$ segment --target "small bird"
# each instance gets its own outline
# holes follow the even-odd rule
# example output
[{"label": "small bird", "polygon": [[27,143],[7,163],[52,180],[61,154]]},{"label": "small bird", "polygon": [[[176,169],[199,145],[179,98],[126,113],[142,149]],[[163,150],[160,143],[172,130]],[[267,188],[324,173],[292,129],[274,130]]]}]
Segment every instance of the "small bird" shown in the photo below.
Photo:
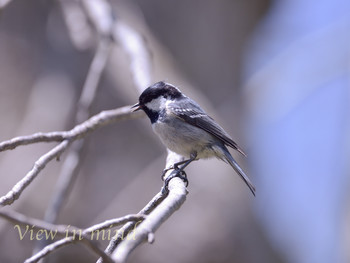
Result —
[{"label": "small bird", "polygon": [[[241,154],[246,156],[242,149],[237,145],[221,126],[218,125],[196,102],[185,95],[175,86],[166,82],[160,81],[152,85],[143,91],[139,98],[139,102],[133,106],[134,111],[143,110],[150,119],[154,132],[158,135],[164,145],[170,150],[188,159],[187,160],[174,164],[173,168],[182,172],[185,167],[194,160],[216,157],[228,163],[240,176],[247,185],[255,197],[255,187],[247,176],[229,152],[226,145],[236,150]],[[178,165],[182,165],[180,169]]]}]

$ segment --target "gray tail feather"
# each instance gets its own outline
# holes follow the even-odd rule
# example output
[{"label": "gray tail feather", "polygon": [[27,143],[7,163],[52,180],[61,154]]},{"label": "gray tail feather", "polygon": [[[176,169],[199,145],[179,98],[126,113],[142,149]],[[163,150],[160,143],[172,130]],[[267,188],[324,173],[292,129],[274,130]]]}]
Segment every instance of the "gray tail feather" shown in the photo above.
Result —
[{"label": "gray tail feather", "polygon": [[249,188],[255,197],[255,188],[254,186],[248,177],[241,168],[228,151],[229,150],[225,149],[224,159],[230,164],[235,171],[239,174],[242,179],[246,184]]}]

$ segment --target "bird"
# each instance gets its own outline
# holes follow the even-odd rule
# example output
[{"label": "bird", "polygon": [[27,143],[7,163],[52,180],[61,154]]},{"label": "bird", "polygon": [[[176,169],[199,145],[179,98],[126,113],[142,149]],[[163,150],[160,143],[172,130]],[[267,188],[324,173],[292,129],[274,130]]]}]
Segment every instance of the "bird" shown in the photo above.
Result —
[{"label": "bird", "polygon": [[133,111],[143,110],[150,120],[154,132],[168,149],[184,157],[184,161],[173,164],[172,169],[179,170],[177,176],[181,178],[181,173],[185,167],[195,160],[212,158],[215,157],[229,164],[243,180],[255,197],[255,187],[239,165],[232,156],[228,150],[227,146],[232,148],[244,156],[246,156],[243,150],[239,147],[222,127],[199,106],[199,104],[181,92],[179,88],[169,83],[163,81],[159,81],[145,89],[139,97],[139,102],[132,106]]}]

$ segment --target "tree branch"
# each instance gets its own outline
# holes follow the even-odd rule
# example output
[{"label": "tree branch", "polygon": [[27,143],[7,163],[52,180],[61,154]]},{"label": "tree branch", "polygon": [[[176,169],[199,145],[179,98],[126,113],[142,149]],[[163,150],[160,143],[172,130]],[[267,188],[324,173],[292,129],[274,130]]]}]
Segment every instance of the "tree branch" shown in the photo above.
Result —
[{"label": "tree branch", "polygon": [[31,144],[41,142],[60,142],[64,140],[71,140],[71,141],[85,137],[88,134],[97,129],[115,122],[124,120],[129,119],[135,119],[144,116],[144,113],[138,112],[133,113],[131,110],[131,105],[115,109],[103,111],[95,115],[84,122],[76,126],[72,129],[68,131],[54,132],[43,133],[41,132],[26,136],[20,136],[0,143],[0,152],[3,151],[13,149],[19,146]]},{"label": "tree branch", "polygon": [[20,136],[0,143],[0,152],[14,149],[19,146],[31,144],[41,142],[57,142],[62,141],[66,139],[70,139],[67,133],[68,132],[55,132],[45,133],[39,132],[34,134],[26,136]]},{"label": "tree branch", "polygon": [[40,157],[34,164],[33,168],[27,173],[25,177],[15,184],[15,186],[4,196],[0,197],[0,206],[10,205],[16,200],[17,200],[23,191],[36,177],[40,172],[52,159],[57,158],[65,151],[71,142],[69,140],[65,140],[62,142],[47,153]]},{"label": "tree branch", "polygon": [[154,233],[160,226],[163,223],[178,209],[179,209],[186,199],[187,190],[184,182],[179,178],[173,178],[169,184],[169,193],[167,197],[159,204],[135,230],[137,234],[134,239],[130,239],[122,241],[120,244],[112,254],[112,259],[116,262],[125,262],[132,251],[138,246],[144,242],[148,242],[152,243],[154,239]]},{"label": "tree branch", "polygon": [[136,31],[125,23],[119,21],[114,24],[112,35],[114,39],[120,44],[128,56],[130,60],[130,71],[132,74],[135,85],[139,92],[140,93],[151,84],[151,67],[152,69],[151,60],[151,56],[144,38]]},{"label": "tree branch", "polygon": [[84,11],[81,7],[80,1],[74,0],[75,1],[59,0],[60,6],[70,39],[75,48],[79,50],[84,50],[89,49],[93,42],[93,33],[91,27],[88,22],[88,20]]},{"label": "tree branch", "polygon": [[17,137],[8,141],[6,141],[0,144],[0,151],[4,149],[12,149],[20,145],[24,145],[38,142],[63,141],[47,153],[40,157],[35,163],[33,167],[22,180],[21,180],[4,196],[0,197],[0,205],[3,206],[12,204],[16,200],[17,200],[23,191],[36,177],[49,161],[55,158],[59,158],[61,154],[65,151],[71,142],[84,137],[91,132],[106,125],[119,121],[127,119],[139,118],[145,114],[139,112],[132,113],[130,109],[131,106],[126,106],[117,109],[104,111],[92,117],[86,121],[76,126],[69,131],[46,133],[37,133],[30,136],[25,136]]}]

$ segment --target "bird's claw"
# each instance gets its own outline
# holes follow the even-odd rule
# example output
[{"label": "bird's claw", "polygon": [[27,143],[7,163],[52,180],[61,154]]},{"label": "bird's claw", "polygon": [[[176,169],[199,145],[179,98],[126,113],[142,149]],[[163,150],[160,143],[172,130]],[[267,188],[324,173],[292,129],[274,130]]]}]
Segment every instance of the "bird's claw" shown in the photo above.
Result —
[{"label": "bird's claw", "polygon": [[161,173],[161,178],[163,182],[165,179],[165,174],[170,170],[174,169],[174,167],[172,164],[171,166],[163,170],[162,175]]},{"label": "bird's claw", "polygon": [[[180,167],[179,168],[178,164],[174,163],[176,164],[174,164],[163,170],[161,177],[162,181],[164,181],[165,175],[169,170],[175,170],[179,171],[176,173],[179,173]],[[184,172],[180,174],[184,174],[183,173],[185,174],[185,172],[183,171],[181,172]],[[187,174],[185,177],[187,178]],[[178,176],[176,177],[181,177],[179,176]]]},{"label": "bird's claw", "polygon": [[[187,176],[186,172],[177,168],[169,168],[163,171],[162,178],[164,180],[164,184],[162,188],[162,192],[163,194],[167,194],[169,192],[168,187],[168,183],[169,185],[170,180],[176,177],[180,178],[181,179],[186,183],[186,187],[188,186],[189,182],[187,178]],[[165,173],[172,169],[174,169],[174,170],[165,180],[164,177]]]}]

